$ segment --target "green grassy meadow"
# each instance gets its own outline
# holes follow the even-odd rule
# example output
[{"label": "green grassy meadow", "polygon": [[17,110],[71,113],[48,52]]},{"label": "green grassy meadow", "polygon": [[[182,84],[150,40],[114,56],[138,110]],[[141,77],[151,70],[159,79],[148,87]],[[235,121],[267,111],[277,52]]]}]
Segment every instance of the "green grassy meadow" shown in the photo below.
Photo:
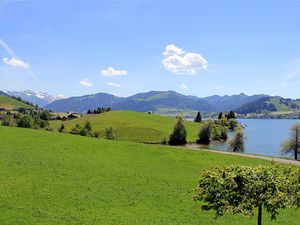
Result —
[{"label": "green grassy meadow", "polygon": [[0,95],[0,108],[9,108],[7,109],[21,108],[30,109],[34,107],[29,105],[28,105],[22,102],[12,98],[11,97],[3,96]]},{"label": "green grassy meadow", "polygon": [[[86,121],[90,121],[94,130],[99,132],[103,136],[105,128],[111,127],[113,128],[113,132],[117,140],[124,140],[138,142],[161,142],[165,136],[168,141],[169,136],[172,131],[177,119],[164,116],[150,114],[130,111],[111,111],[100,114],[94,114],[84,115],[80,118],[67,121],[52,121],[51,126],[56,130],[60,127],[62,123],[65,125],[67,131],[70,131],[77,123],[83,125]],[[196,141],[198,132],[201,124],[188,121],[185,121],[185,125],[187,130],[187,141]]]},{"label": "green grassy meadow", "polygon": [[[265,161],[235,156],[188,150],[157,145],[148,145],[123,141],[114,141],[29,129],[6,127],[0,126],[0,178],[0,224],[36,224],[73,224],[125,225],[181,225],[185,224],[244,225],[256,224],[255,218],[248,220],[239,215],[227,215],[217,220],[213,220],[213,212],[204,212],[199,209],[199,203],[192,201],[193,190],[197,183],[199,172],[203,169],[217,166],[235,164],[248,165],[269,164]],[[290,210],[284,210],[280,214],[276,222],[271,222],[266,214],[263,215],[265,225],[273,225],[285,224],[296,225],[300,219],[300,211]]]}]

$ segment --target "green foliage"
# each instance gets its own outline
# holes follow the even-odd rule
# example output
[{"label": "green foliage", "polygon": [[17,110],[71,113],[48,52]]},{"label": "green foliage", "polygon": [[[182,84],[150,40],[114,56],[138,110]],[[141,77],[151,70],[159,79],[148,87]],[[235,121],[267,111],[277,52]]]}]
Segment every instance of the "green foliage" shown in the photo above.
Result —
[{"label": "green foliage", "polygon": [[228,126],[229,129],[232,130],[233,130],[237,127],[238,127],[239,124],[237,120],[233,119],[229,119]]},{"label": "green foliage", "polygon": [[44,110],[43,110],[38,114],[41,120],[51,120],[51,116],[49,112],[50,111]]},{"label": "green foliage", "polygon": [[49,131],[54,131],[54,129],[50,126],[48,126],[44,128],[46,129],[44,130]]},{"label": "green foliage", "polygon": [[173,132],[170,136],[169,139],[168,143],[171,145],[182,145],[186,144],[186,131],[185,127],[183,123],[183,119],[180,117],[179,117],[177,122],[174,127]]},{"label": "green foliage", "polygon": [[194,122],[196,122],[200,123],[202,120],[202,118],[200,112],[198,112],[194,120]]},{"label": "green foliage", "polygon": [[211,120],[209,120],[201,127],[198,134],[198,138],[197,143],[200,144],[209,144],[210,141],[216,141],[227,140],[227,133],[228,131],[226,126],[222,126],[218,124]]},{"label": "green foliage", "polygon": [[12,125],[12,121],[11,116],[8,115],[4,115],[2,119],[1,120],[1,124],[4,126],[11,126]]},{"label": "green foliage", "polygon": [[300,151],[300,124],[295,124],[291,127],[290,131],[291,130],[290,138],[289,139],[284,141],[281,145],[281,151],[282,155],[285,155],[294,154],[294,159],[296,160],[298,159],[298,155]]},{"label": "green foliage", "polygon": [[114,140],[115,138],[113,134],[113,130],[112,127],[108,127],[110,128],[106,128],[105,131],[105,138],[109,140]]},{"label": "green foliage", "polygon": [[86,121],[84,127],[87,131],[91,131],[92,130],[92,126],[90,121]]},{"label": "green foliage", "polygon": [[223,117],[223,113],[221,111],[218,116],[218,118],[220,121]]},{"label": "green foliage", "polygon": [[271,220],[276,219],[276,217],[279,213],[279,209],[283,209],[295,206],[299,206],[300,202],[300,169],[284,168],[280,168],[277,166],[273,165],[271,166],[245,167],[239,166],[233,166],[213,169],[201,172],[199,182],[194,199],[204,202],[202,206],[202,210],[214,210],[216,214],[216,217],[223,216],[225,212],[227,212],[235,214],[240,213],[246,217],[249,218],[253,217],[255,207],[259,210],[258,224],[261,224],[262,205],[265,207],[267,212],[271,214]]},{"label": "green foliage", "polygon": [[245,148],[245,140],[244,133],[242,127],[238,126],[235,130],[235,133],[233,137],[228,140],[228,150],[234,152],[244,152]]},{"label": "green foliage", "polygon": [[33,118],[30,116],[26,114],[24,115],[22,115],[17,121],[17,126],[19,127],[28,128],[32,128],[34,124]]},{"label": "green foliage", "polygon": [[61,127],[57,130],[60,132],[65,132],[65,128],[64,124],[61,124]]}]

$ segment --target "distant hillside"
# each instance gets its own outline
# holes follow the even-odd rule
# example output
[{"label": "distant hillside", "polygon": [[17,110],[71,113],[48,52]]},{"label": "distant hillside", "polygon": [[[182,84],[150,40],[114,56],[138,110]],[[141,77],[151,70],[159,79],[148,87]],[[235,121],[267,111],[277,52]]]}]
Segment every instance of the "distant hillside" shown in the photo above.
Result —
[{"label": "distant hillside", "polygon": [[29,109],[33,108],[33,106],[26,104],[18,100],[8,96],[0,93],[0,108],[10,109],[21,108]]},{"label": "distant hillside", "polygon": [[143,112],[149,111],[153,111],[155,112],[162,108],[167,109],[189,109],[203,111],[211,112],[217,109],[212,105],[206,101],[192,96],[188,96],[180,94],[174,91],[152,91],[150,92],[137,94],[127,98],[123,101],[113,105],[112,106],[113,109],[131,110]]},{"label": "distant hillside", "polygon": [[218,108],[218,111],[227,111],[232,110],[241,106],[247,103],[253,102],[267,96],[268,95],[254,95],[250,96],[246,95],[243,93],[242,93],[238,95],[234,95],[228,96],[229,95],[222,96],[216,95],[203,98],[206,101]]},{"label": "distant hillside", "polygon": [[43,92],[39,92],[37,93],[33,91],[29,90],[25,90],[23,91],[7,91],[7,94],[11,96],[19,97],[24,100],[27,101],[34,103],[32,104],[36,104],[41,107],[42,107],[55,101],[58,100],[62,99],[62,97],[50,95],[50,94]]},{"label": "distant hillside", "polygon": [[286,98],[278,97],[265,97],[252,102],[248,103],[236,109],[235,111],[240,114],[255,113],[280,112],[289,111],[300,110],[300,100],[284,99]]},{"label": "distant hillside", "polygon": [[78,97],[73,97],[65,99],[58,100],[45,106],[45,108],[58,112],[62,112],[75,111],[80,113],[85,112],[89,109],[94,109],[98,107],[108,107],[113,105],[123,100],[123,98],[114,96],[114,95],[103,93],[100,93],[96,94],[86,95]]},{"label": "distant hillside", "polygon": [[85,112],[89,109],[94,109],[98,107],[112,107],[113,109],[124,110],[129,110],[143,112],[150,111],[156,113],[161,113],[166,114],[174,112],[196,112],[194,111],[211,112],[228,111],[239,107],[247,103],[255,101],[266,96],[267,95],[258,95],[248,96],[242,93],[243,94],[228,96],[216,96],[218,95],[203,98],[199,98],[195,96],[189,96],[178,93],[174,91],[152,91],[144,93],[140,93],[124,98],[115,96],[110,94],[102,93],[81,96],[79,97],[73,97],[66,99],[58,100],[45,106],[45,107],[54,111],[66,112],[67,111],[75,111],[80,113]]}]

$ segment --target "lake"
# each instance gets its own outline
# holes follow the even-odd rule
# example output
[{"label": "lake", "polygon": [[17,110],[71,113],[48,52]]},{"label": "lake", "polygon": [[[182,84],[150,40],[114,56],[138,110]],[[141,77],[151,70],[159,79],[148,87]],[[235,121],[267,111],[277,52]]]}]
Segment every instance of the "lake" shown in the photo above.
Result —
[{"label": "lake", "polygon": [[[280,156],[280,148],[281,142],[289,137],[290,131],[291,126],[296,123],[300,123],[300,120],[286,119],[239,119],[238,121],[245,127],[244,132],[246,137],[245,148],[245,153],[259,154],[263,155],[274,156]],[[201,145],[200,144],[199,148],[206,148],[218,150],[226,150],[227,148],[226,144],[215,143],[211,143],[209,146]]]}]

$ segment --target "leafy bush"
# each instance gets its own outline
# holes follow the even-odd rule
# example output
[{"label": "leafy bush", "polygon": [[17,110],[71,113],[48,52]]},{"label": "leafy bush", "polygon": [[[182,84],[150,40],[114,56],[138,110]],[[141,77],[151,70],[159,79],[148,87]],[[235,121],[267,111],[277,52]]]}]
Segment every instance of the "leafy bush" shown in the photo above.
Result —
[{"label": "leafy bush", "polygon": [[169,142],[167,142],[171,145],[182,145],[186,144],[186,130],[183,123],[183,119],[180,117],[179,117],[177,122],[174,127],[173,132],[170,136],[169,138]]},{"label": "leafy bush", "polygon": [[28,128],[32,128],[34,123],[33,118],[31,116],[27,115],[24,115],[20,117],[17,121],[17,126],[19,127]]},{"label": "leafy bush", "polygon": [[1,123],[3,126],[11,126],[12,125],[12,121],[10,116],[8,115],[6,115],[2,118]]},{"label": "leafy bush", "polygon": [[105,131],[105,138],[109,140],[114,140],[115,138],[113,134],[113,132],[112,127],[108,127],[110,128],[106,128]]}]

